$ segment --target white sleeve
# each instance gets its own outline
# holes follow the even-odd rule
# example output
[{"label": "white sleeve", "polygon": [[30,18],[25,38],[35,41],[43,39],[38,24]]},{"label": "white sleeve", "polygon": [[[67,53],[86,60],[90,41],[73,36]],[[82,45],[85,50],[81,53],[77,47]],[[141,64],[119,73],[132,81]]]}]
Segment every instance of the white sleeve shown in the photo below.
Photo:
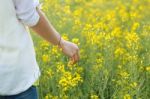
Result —
[{"label": "white sleeve", "polygon": [[36,25],[38,22],[40,17],[36,9],[37,6],[39,6],[39,0],[13,0],[15,6],[17,18],[24,24],[30,27]]}]

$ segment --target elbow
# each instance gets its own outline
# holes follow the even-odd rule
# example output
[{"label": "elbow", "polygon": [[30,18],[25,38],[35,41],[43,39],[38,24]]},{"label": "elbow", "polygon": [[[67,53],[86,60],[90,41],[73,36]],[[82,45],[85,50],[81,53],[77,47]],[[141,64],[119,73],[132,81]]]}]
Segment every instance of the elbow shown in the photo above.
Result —
[{"label": "elbow", "polygon": [[29,27],[33,27],[34,26],[39,22],[40,18],[40,17],[37,11],[34,11],[30,13],[25,14],[27,13],[17,15],[18,19],[25,25]]}]

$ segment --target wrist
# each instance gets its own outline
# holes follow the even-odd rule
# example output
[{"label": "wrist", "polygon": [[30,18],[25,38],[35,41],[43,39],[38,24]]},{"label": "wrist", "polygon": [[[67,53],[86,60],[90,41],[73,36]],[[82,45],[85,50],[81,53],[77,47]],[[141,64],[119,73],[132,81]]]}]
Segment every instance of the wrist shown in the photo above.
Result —
[{"label": "wrist", "polygon": [[57,45],[60,46],[61,40],[62,39],[60,34],[59,36]]},{"label": "wrist", "polygon": [[64,39],[60,36],[60,37],[59,41],[57,45],[58,45],[58,47],[62,48],[64,43]]}]

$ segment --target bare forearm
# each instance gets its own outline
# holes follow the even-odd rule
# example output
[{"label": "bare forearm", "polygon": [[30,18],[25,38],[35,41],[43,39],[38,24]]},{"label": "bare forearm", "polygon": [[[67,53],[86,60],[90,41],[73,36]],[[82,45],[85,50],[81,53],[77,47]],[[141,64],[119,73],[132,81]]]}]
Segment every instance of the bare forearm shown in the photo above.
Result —
[{"label": "bare forearm", "polygon": [[39,8],[37,8],[38,14],[39,12],[40,17],[39,21],[35,26],[31,27],[34,31],[46,40],[54,45],[58,45],[62,50],[62,52],[66,55],[70,57],[74,64],[75,63],[79,60],[80,55],[79,57],[79,49],[77,45],[71,42],[61,39],[60,40],[60,35],[55,29],[49,22],[45,15],[43,13]]},{"label": "bare forearm", "polygon": [[33,27],[31,27],[35,32],[46,40],[54,45],[57,45],[58,44],[60,39],[60,35],[50,23],[46,17],[43,13],[38,7],[37,10],[40,16],[39,22]]}]

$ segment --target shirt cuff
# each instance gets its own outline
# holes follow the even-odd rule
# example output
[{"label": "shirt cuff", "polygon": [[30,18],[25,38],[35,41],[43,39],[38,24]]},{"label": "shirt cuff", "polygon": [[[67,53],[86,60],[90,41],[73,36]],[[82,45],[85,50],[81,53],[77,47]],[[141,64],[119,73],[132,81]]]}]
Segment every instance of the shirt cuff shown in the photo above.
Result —
[{"label": "shirt cuff", "polygon": [[34,8],[35,10],[32,16],[33,17],[29,17],[31,18],[27,21],[29,22],[28,25],[30,27],[32,27],[36,25],[39,21],[40,17],[36,9],[36,7],[40,7],[40,3],[38,1],[34,3]]},{"label": "shirt cuff", "polygon": [[34,7],[37,8],[35,7],[40,7],[40,3],[39,0],[35,0],[37,1],[34,1]]},{"label": "shirt cuff", "polygon": [[32,17],[29,18],[31,19],[29,19],[27,24],[28,24],[29,27],[31,27],[35,26],[38,22],[40,18],[40,17],[37,11],[35,11],[33,16],[32,14]]}]

